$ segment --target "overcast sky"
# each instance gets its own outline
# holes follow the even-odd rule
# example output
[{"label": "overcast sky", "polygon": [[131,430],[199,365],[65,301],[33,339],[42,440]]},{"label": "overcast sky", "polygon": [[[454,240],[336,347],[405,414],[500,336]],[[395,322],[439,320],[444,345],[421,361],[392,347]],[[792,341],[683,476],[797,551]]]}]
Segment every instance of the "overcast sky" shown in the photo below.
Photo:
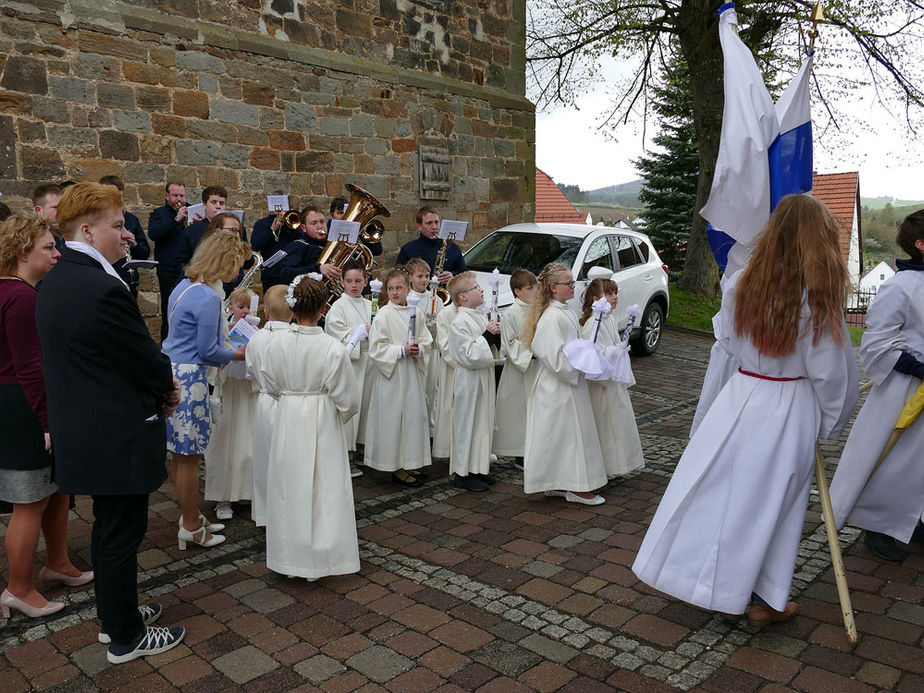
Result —
[{"label": "overcast sky", "polygon": [[[581,98],[577,106],[536,113],[536,164],[558,183],[579,185],[581,189],[588,190],[631,181],[640,177],[631,162],[642,154],[645,147],[651,147],[656,130],[653,121],[643,136],[641,123],[619,126],[615,141],[598,128],[607,113],[610,100],[605,81]],[[843,135],[825,135],[819,142],[817,104],[813,102],[813,116],[816,122],[814,155],[816,172],[830,173],[860,170],[860,193],[864,197],[890,196],[898,199],[924,200],[924,139],[915,137],[908,132],[901,113],[896,116],[888,113],[870,94],[856,94],[849,112],[839,122]],[[604,72],[615,77],[619,71],[618,65],[604,65]]]}]

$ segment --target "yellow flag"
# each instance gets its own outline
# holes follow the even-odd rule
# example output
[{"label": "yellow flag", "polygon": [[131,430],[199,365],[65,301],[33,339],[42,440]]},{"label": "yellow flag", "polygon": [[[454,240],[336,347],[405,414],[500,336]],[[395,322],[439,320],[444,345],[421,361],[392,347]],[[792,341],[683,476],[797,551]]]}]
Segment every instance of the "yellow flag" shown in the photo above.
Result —
[{"label": "yellow flag", "polygon": [[907,402],[897,420],[895,427],[897,429],[907,429],[917,418],[924,407],[924,382],[922,382],[913,396]]}]

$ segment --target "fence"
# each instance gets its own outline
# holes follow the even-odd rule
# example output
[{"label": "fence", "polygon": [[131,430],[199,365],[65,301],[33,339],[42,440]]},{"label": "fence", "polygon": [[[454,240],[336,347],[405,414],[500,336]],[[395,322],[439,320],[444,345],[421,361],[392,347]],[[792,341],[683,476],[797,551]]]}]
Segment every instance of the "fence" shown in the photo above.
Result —
[{"label": "fence", "polygon": [[867,308],[877,293],[873,290],[854,289],[849,292],[845,300],[844,307],[847,326],[866,327],[866,314]]}]

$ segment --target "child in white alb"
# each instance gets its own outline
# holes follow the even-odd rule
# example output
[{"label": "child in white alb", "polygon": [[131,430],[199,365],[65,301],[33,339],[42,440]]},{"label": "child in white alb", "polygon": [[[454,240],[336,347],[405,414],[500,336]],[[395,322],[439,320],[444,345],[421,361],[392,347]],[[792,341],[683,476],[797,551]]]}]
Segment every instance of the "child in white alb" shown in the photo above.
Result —
[{"label": "child in white alb", "polygon": [[433,433],[432,453],[435,458],[450,458],[452,435],[452,403],[454,366],[449,349],[449,341],[450,327],[457,314],[457,305],[449,304],[439,313],[436,320],[436,346],[440,353],[440,358],[437,363],[439,371],[437,392],[434,416],[435,425]]},{"label": "child in white alb", "polygon": [[497,335],[501,327],[478,309],[484,302],[483,292],[473,272],[464,272],[450,279],[448,287],[453,304],[457,306],[457,315],[450,326],[449,349],[454,364],[452,421],[453,431],[450,459],[450,473],[454,475],[454,484],[469,491],[486,491],[495,481],[489,474],[494,422],[495,397],[494,358],[491,348],[484,336],[485,332]]},{"label": "child in white alb", "polygon": [[[439,314],[443,307],[442,301],[429,290],[430,278],[430,268],[426,261],[420,258],[413,258],[404,266],[408,273],[411,286],[411,291],[419,297],[418,314],[422,315],[433,340],[436,341],[436,322]],[[438,349],[429,349],[424,359],[427,370],[425,386],[425,391],[429,416],[430,434],[432,439],[435,430],[439,381],[441,355]]]}]

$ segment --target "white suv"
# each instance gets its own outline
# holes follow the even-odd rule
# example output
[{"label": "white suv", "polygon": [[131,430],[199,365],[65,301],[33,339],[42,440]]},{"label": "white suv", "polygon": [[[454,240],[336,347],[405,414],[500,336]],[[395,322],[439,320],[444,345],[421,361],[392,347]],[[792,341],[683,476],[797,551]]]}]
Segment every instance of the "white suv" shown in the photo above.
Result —
[{"label": "white suv", "polygon": [[514,301],[509,285],[510,273],[519,268],[528,269],[538,276],[548,263],[555,262],[571,267],[576,281],[574,299],[568,303],[579,313],[585,289],[590,280],[600,277],[612,278],[620,288],[617,315],[620,331],[627,325],[626,308],[635,303],[643,310],[642,318],[633,330],[631,342],[633,354],[652,355],[658,348],[669,306],[667,265],[662,264],[649,238],[644,234],[619,228],[558,223],[522,223],[504,227],[491,233],[464,254],[467,267],[476,273],[485,293],[486,303],[491,301],[490,278],[495,267],[500,271],[499,305],[502,311]]}]

